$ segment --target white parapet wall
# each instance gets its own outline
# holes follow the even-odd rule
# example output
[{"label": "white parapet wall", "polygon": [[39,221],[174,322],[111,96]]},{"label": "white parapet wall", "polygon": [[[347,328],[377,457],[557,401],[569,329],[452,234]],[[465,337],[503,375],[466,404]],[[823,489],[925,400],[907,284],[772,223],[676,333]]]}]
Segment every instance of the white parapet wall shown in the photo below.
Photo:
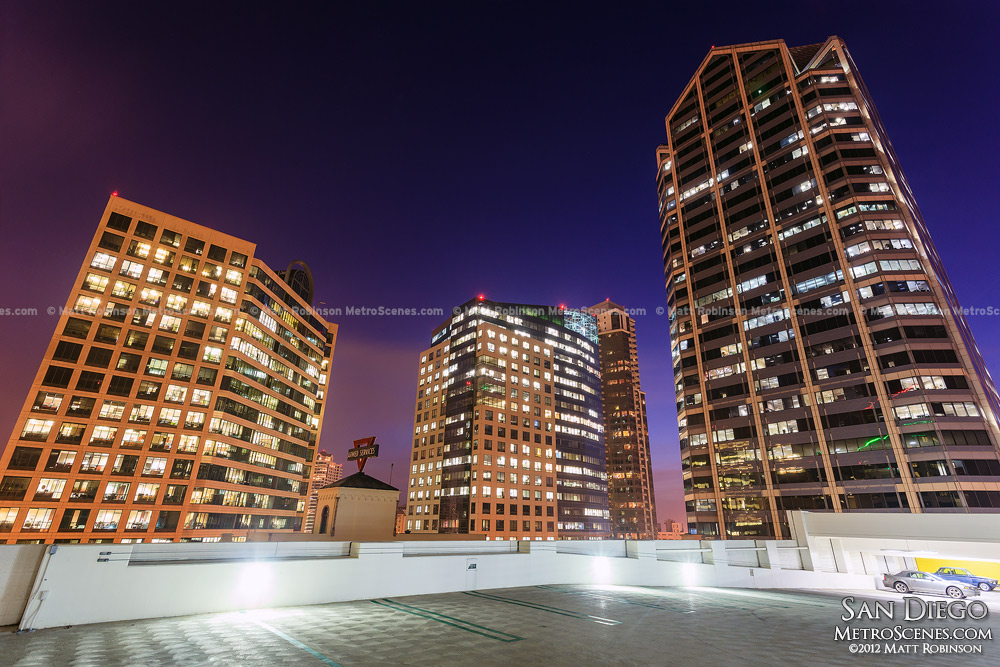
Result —
[{"label": "white parapet wall", "polygon": [[0,624],[16,624],[25,629],[390,597],[553,584],[600,584],[665,587],[690,586],[758,588],[875,589],[883,573],[913,567],[913,554],[933,552],[945,556],[1000,561],[1000,515],[943,515],[884,513],[830,513],[790,512],[795,540],[529,541],[409,540],[392,542],[291,541],[226,543],[43,545],[0,545]]},{"label": "white parapet wall", "polygon": [[448,541],[442,542],[158,544],[66,545],[44,552],[20,628],[33,629],[80,624],[413,595],[552,584],[608,584],[638,586],[708,586],[762,588],[873,588],[873,576],[781,569],[780,561],[799,568],[800,561],[781,552],[799,554],[800,545],[784,542],[615,541],[581,542],[516,542]]},{"label": "white parapet wall", "polygon": [[0,545],[0,626],[15,625],[20,621],[43,554],[47,547],[43,545]]}]

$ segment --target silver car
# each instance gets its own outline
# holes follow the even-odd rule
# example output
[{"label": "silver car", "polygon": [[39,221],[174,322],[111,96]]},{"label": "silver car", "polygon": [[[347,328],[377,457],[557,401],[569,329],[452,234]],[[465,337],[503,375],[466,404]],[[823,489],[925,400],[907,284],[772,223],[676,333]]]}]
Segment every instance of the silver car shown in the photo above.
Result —
[{"label": "silver car", "polygon": [[981,594],[978,587],[956,581],[946,580],[934,574],[918,571],[903,571],[896,574],[883,574],[883,583],[887,588],[891,588],[900,593],[926,593],[942,595],[946,595],[952,598],[964,598],[968,596],[977,596]]}]

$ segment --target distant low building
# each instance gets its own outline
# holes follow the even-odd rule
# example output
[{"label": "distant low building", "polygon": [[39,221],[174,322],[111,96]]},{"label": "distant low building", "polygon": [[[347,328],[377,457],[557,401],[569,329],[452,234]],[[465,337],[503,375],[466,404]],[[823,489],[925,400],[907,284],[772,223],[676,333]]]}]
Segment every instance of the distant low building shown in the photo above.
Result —
[{"label": "distant low building", "polygon": [[404,534],[406,531],[406,512],[405,507],[397,507],[396,512],[396,516],[395,535]]},{"label": "distant low building", "polygon": [[312,534],[317,506],[317,493],[319,489],[341,479],[343,471],[343,464],[333,461],[331,454],[324,450],[319,452],[316,457],[311,478],[311,486],[303,532]]},{"label": "distant low building", "polygon": [[684,539],[684,535],[686,534],[686,526],[682,523],[669,519],[664,522],[662,530],[658,532],[657,539],[666,540],[675,540]]}]

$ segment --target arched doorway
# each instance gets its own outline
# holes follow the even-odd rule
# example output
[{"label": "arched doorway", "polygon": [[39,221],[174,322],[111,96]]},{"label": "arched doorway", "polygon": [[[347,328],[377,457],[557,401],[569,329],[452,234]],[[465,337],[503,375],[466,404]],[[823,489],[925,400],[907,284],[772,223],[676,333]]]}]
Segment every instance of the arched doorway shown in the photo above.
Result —
[{"label": "arched doorway", "polygon": [[318,532],[325,535],[329,518],[329,506],[324,506],[321,515],[321,520],[319,530]]}]

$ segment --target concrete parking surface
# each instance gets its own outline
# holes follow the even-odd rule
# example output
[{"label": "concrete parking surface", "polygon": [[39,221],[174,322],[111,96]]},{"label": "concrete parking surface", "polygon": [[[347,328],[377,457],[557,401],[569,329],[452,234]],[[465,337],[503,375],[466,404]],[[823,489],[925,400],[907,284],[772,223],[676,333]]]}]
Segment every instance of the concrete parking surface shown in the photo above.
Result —
[{"label": "concrete parking surface", "polygon": [[[829,665],[862,664],[995,665],[1000,663],[1000,644],[997,639],[957,641],[835,641],[835,627],[849,625],[841,620],[843,596],[901,602],[894,593],[790,591],[701,588],[664,588],[605,586],[541,586],[396,598],[60,628],[20,634],[0,632],[0,664],[20,667],[66,665],[77,667],[119,665],[320,665],[351,667],[373,665],[447,666],[530,665],[558,666],[599,665]],[[992,610],[984,620],[903,622],[900,609],[895,620],[853,620],[853,627],[978,628],[1000,635],[1000,593],[988,593],[982,598]],[[980,645],[982,654],[920,653],[923,643],[937,646]],[[916,653],[886,655],[886,645],[916,644]],[[851,644],[857,652],[859,643],[880,646],[878,654],[851,653]]]}]

